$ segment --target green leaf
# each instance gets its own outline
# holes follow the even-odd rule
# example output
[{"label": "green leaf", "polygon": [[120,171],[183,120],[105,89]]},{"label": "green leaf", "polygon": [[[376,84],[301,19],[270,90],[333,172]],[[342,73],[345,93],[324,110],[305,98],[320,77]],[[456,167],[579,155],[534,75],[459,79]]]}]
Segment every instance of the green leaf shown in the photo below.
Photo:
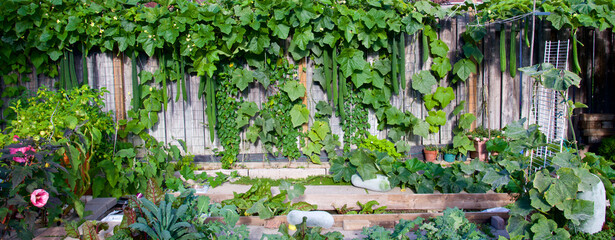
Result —
[{"label": "green leaf", "polygon": [[391,63],[390,59],[386,58],[384,59],[379,59],[374,62],[373,67],[376,70],[383,76],[387,75],[391,70]]},{"label": "green leaf", "polygon": [[254,80],[253,73],[252,71],[245,69],[240,69],[238,68],[233,71],[232,76],[232,83],[238,88],[242,91]]},{"label": "green leaf", "polygon": [[442,78],[446,76],[448,72],[452,69],[452,67],[448,58],[444,57],[438,57],[433,60],[434,61],[431,67],[431,70],[437,73],[439,78]]},{"label": "green leaf", "polygon": [[468,129],[470,128],[472,123],[476,120],[476,117],[471,113],[467,113],[462,115],[461,116],[459,119],[458,126],[463,129]]},{"label": "green leaf", "polygon": [[553,184],[548,188],[544,195],[546,200],[549,204],[557,206],[561,209],[561,205],[565,200],[575,198],[578,190],[578,184],[582,181],[575,175],[573,170],[569,168],[561,168],[556,172],[559,178],[555,180]]},{"label": "green leaf", "polygon": [[439,106],[439,102],[434,100],[433,98],[433,94],[428,94],[423,96],[423,99],[425,107],[427,110],[431,110],[435,107]]},{"label": "green leaf", "polygon": [[421,120],[413,126],[413,134],[421,136],[424,138],[427,138],[429,134],[429,132],[430,124],[426,122]]},{"label": "green leaf", "polygon": [[418,73],[415,73],[412,78],[412,88],[418,91],[423,94],[429,94],[433,85],[437,84],[437,82],[433,75],[427,70],[423,70]]},{"label": "green leaf", "polygon": [[257,105],[253,102],[243,102],[239,107],[239,109],[237,113],[240,115],[247,115],[251,117],[255,116],[255,115],[259,110]]},{"label": "green leaf", "polygon": [[309,118],[309,111],[304,105],[300,104],[295,104],[297,105],[294,105],[290,112],[291,117],[291,121],[293,125],[293,127],[297,127],[303,124],[308,122]]},{"label": "green leaf", "polygon": [[288,195],[288,200],[291,201],[294,199],[303,195],[306,187],[300,184],[291,184],[285,181],[281,181],[280,186],[280,190],[282,191],[286,191],[287,197]]},{"label": "green leaf", "polygon": [[371,71],[360,70],[359,72],[354,72],[352,75],[351,79],[355,87],[358,88],[362,86],[362,85],[366,83],[370,83],[372,79],[372,76]]},{"label": "green leaf", "polygon": [[478,63],[479,65],[482,61],[484,56],[480,50],[476,45],[470,43],[466,43],[462,48],[465,56],[467,58],[474,57],[474,58]]},{"label": "green leaf", "polygon": [[437,100],[440,104],[441,108],[445,108],[450,102],[451,101],[455,99],[455,95],[453,90],[452,87],[445,87],[447,88],[442,87],[438,87],[433,95],[433,99]]},{"label": "green leaf", "polygon": [[560,13],[551,12],[549,16],[548,15],[547,20],[551,22],[553,27],[558,30],[559,30],[564,26],[567,24],[570,25],[572,25],[568,17],[569,16],[558,14]]},{"label": "green leaf", "polygon": [[433,54],[440,57],[446,57],[447,54],[449,50],[449,47],[443,41],[438,39],[439,40],[432,41],[430,44],[430,49]]},{"label": "green leaf", "polygon": [[530,189],[529,194],[531,202],[531,206],[544,212],[548,212],[551,208],[552,206],[547,203],[546,201],[539,192],[535,189]]},{"label": "green leaf", "polygon": [[363,51],[357,49],[351,48],[344,48],[340,53],[337,58],[337,62],[340,64],[339,67],[342,71],[344,77],[350,77],[355,70],[362,70],[367,67],[367,63],[364,58]]},{"label": "green leaf", "polygon": [[314,40],[314,35],[312,31],[312,28],[313,27],[309,26],[303,29],[298,29],[296,30],[292,40],[301,50],[305,50],[307,49],[307,45],[313,40]]},{"label": "green leaf", "polygon": [[570,238],[570,234],[566,230],[562,228],[558,228],[556,222],[550,219],[548,219],[543,216],[543,218],[541,218],[534,224],[530,228],[534,235],[533,239],[546,239],[561,240],[565,240]]},{"label": "green leaf", "polygon": [[281,89],[288,94],[288,95],[292,102],[299,98],[304,96],[306,91],[305,86],[304,86],[297,81],[287,81],[282,87]]},{"label": "green leaf", "polygon": [[455,74],[463,81],[467,80],[471,73],[476,73],[476,65],[471,60],[467,59],[463,59],[454,64],[453,73]]},{"label": "green leaf", "polygon": [[330,129],[328,123],[321,121],[315,121],[312,126],[311,131],[312,132],[314,132],[318,138],[315,140],[316,139],[312,139],[312,141],[320,140],[324,140],[328,133],[330,133]]},{"label": "green leaf", "polygon": [[567,199],[563,204],[564,216],[568,219],[572,221],[575,225],[579,225],[581,220],[586,220],[590,218],[594,215],[594,202],[588,200],[574,199]]}]

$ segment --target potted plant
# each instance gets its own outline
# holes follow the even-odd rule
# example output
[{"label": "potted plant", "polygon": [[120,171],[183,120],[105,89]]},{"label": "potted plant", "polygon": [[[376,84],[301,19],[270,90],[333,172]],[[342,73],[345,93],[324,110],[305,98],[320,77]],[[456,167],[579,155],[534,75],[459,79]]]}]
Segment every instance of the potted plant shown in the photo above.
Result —
[{"label": "potted plant", "polygon": [[436,162],[438,154],[438,147],[434,145],[428,145],[424,147],[425,161],[430,162]]},{"label": "potted plant", "polygon": [[470,158],[479,158],[480,161],[487,161],[489,152],[486,148],[486,143],[490,138],[503,135],[500,130],[492,129],[487,129],[481,126],[480,126],[468,133],[468,137],[474,141],[474,147],[476,150],[470,152]]},{"label": "potted plant", "polygon": [[476,149],[473,142],[469,136],[468,138],[468,132],[471,127],[472,123],[477,119],[472,113],[463,114],[459,117],[458,124],[453,130],[454,135],[453,140],[453,146],[457,151],[459,155],[458,160],[462,161],[466,161],[468,155],[468,151],[475,151]]},{"label": "potted plant", "polygon": [[449,162],[454,162],[457,154],[458,153],[457,149],[452,147],[453,146],[446,146],[441,149],[443,156],[444,161]]}]

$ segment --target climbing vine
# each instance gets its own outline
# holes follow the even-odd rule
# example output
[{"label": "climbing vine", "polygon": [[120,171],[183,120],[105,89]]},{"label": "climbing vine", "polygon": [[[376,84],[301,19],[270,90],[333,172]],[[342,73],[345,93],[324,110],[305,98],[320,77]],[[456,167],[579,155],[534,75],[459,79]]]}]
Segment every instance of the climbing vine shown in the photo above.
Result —
[{"label": "climbing vine", "polygon": [[[25,1],[0,1],[0,56],[0,72],[5,84],[1,97],[17,97],[26,89],[22,85],[29,80],[28,73],[44,74],[50,77],[62,76],[60,88],[70,88],[87,82],[87,71],[82,73],[82,81],[77,83],[75,65],[80,64],[86,67],[86,61],[76,61],[75,56],[85,56],[94,51],[113,51],[130,54],[133,60],[142,53],[158,59],[160,68],[152,74],[142,73],[133,77],[133,109],[125,123],[128,131],[137,134],[149,129],[158,121],[157,113],[167,108],[168,101],[187,100],[186,73],[209,77],[216,88],[216,108],[207,110],[210,115],[227,116],[214,110],[237,109],[242,102],[237,98],[233,101],[218,96],[232,85],[242,92],[256,80],[269,90],[268,101],[257,119],[263,119],[263,124],[247,127],[249,137],[255,141],[258,135],[269,149],[277,148],[285,156],[295,160],[300,154],[295,140],[299,135],[298,127],[306,122],[309,116],[308,109],[297,102],[297,95],[304,95],[292,74],[283,73],[289,81],[272,80],[271,66],[281,66],[275,62],[287,56],[297,61],[312,58],[316,66],[314,78],[324,89],[334,113],[340,117],[347,133],[344,140],[349,146],[364,134],[367,108],[373,108],[379,121],[379,129],[393,129],[393,140],[406,133],[425,136],[442,126],[442,109],[432,110],[427,121],[391,106],[389,99],[403,90],[406,82],[404,55],[405,36],[420,35],[424,63],[432,57],[432,63],[427,69],[411,76],[413,89],[424,95],[437,96],[432,90],[447,74],[452,81],[465,81],[484,57],[477,46],[486,33],[482,26],[469,26],[464,34],[463,55],[450,60],[447,56],[449,48],[437,35],[437,21],[459,14],[474,13],[478,23],[488,23],[531,12],[529,1],[497,0],[476,5],[467,3],[449,10],[429,1],[406,2],[398,0],[296,1],[262,0],[251,1],[239,0],[206,1],[202,3],[185,0],[157,0],[153,6],[144,0],[45,0],[35,3]],[[555,29],[570,27],[573,31],[582,26],[603,30],[615,26],[614,3],[609,1],[548,0],[537,4],[537,10],[551,13],[541,18],[551,23]],[[270,136],[256,130],[266,127],[266,115],[280,120],[278,127],[288,127],[290,137]],[[219,138],[234,150],[238,141],[220,136],[231,133],[217,132]],[[178,85],[176,95],[169,97],[169,84]],[[243,64],[231,71],[225,68],[231,62]],[[223,121],[214,130],[229,131],[221,124],[234,124]],[[373,62],[367,62],[368,53],[376,56]],[[232,131],[241,132],[240,126],[234,126]]]}]

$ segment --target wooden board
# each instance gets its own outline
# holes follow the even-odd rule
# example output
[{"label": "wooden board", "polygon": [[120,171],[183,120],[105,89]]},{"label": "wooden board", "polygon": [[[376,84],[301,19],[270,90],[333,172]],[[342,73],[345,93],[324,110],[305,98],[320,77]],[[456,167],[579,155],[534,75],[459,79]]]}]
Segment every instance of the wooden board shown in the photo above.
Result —
[{"label": "wooden board", "polygon": [[[367,220],[370,222],[369,226],[381,226],[387,228],[393,228],[399,220],[403,219],[408,220],[413,220],[419,217],[426,219],[444,215],[441,213],[400,213],[396,214],[365,214],[343,215],[333,214],[334,222],[333,227],[343,227],[343,222],[350,220]],[[287,218],[284,214],[283,216],[276,216],[270,219],[261,219],[256,216],[252,216],[248,217],[244,216],[240,217],[236,224],[239,225],[260,226],[264,226],[269,223],[278,224],[287,224]],[[471,222],[480,224],[489,222],[492,216],[499,216],[507,220],[509,216],[508,213],[469,212],[465,212],[465,217]],[[223,221],[223,217],[209,217],[205,222],[216,221]]]},{"label": "wooden board", "polygon": [[[293,202],[306,202],[318,206],[317,210],[334,210],[337,208],[341,208],[345,205],[351,209],[359,209],[357,202],[364,203],[374,200],[378,202],[381,206],[387,206],[387,210],[443,210],[449,207],[457,207],[463,209],[485,209],[497,207],[503,207],[515,201],[512,195],[501,193],[467,193],[445,194],[436,193],[432,194],[415,194],[408,190],[403,193],[398,187],[388,192],[381,192],[369,191],[351,186],[343,186],[323,185],[313,186],[307,185],[304,195],[293,200]],[[212,201],[219,202],[224,200],[233,198],[233,192],[246,192],[251,187],[248,185],[237,185],[229,184],[212,190],[204,195],[209,196]],[[276,187],[272,187],[272,194],[278,194],[280,190]]]},{"label": "wooden board", "polygon": [[[488,63],[486,67],[487,71],[485,75],[486,95],[486,113],[486,127],[491,129],[500,128],[501,106],[501,98],[502,94],[501,90],[502,82],[502,72],[500,68],[499,44],[500,38],[499,32],[494,27],[490,27],[485,38],[486,45],[485,52],[485,59]],[[509,35],[509,31],[507,31],[507,36]]]},{"label": "wooden board", "polygon": [[[507,24],[506,48],[507,52],[507,71],[502,73],[501,89],[500,124],[501,125],[492,127],[497,129],[504,128],[507,124],[519,119],[520,108],[519,95],[519,71],[515,70],[517,75],[513,78],[510,74],[511,69],[510,56],[510,46],[512,34],[511,27],[512,29],[512,24]],[[518,45],[519,41],[517,39],[516,50],[515,52],[517,60],[520,58],[518,51],[520,47]],[[519,67],[518,60],[515,64]],[[519,39],[519,35],[515,38]]]}]

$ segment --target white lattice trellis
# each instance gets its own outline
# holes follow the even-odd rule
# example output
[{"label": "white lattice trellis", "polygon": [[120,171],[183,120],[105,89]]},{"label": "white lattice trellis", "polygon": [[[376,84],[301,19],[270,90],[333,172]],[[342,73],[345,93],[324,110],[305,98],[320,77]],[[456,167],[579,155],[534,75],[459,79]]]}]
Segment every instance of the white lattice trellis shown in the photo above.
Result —
[{"label": "white lattice trellis", "polygon": [[[539,82],[534,85],[532,100],[532,109],[530,117],[530,124],[537,124],[542,132],[546,135],[547,145],[534,150],[532,154],[532,162],[537,164],[537,167],[544,167],[550,163],[550,158],[556,153],[562,151],[564,142],[566,138],[567,126],[566,121],[567,107],[565,101],[567,96],[561,96],[559,92],[551,89],[544,88]],[[556,68],[566,70],[568,65],[569,41],[549,41],[545,42],[544,63],[550,63]]]}]

